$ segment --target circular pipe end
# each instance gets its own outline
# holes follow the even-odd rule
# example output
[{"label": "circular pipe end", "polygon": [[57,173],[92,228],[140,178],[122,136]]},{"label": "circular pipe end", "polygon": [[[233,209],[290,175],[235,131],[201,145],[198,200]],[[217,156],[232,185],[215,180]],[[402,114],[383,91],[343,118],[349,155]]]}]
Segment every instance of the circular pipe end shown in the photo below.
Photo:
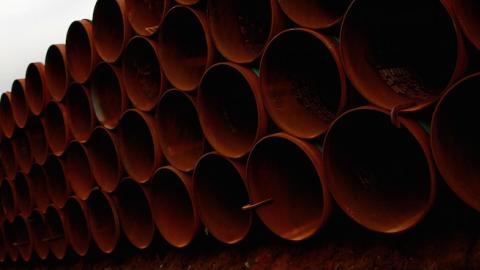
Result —
[{"label": "circular pipe end", "polygon": [[152,215],[158,229],[161,234],[172,246],[180,248],[189,245],[197,234],[200,226],[200,223],[196,207],[194,203],[192,185],[190,176],[179,171],[171,167],[164,167],[157,170],[151,181],[150,188],[150,199],[152,206]]},{"label": "circular pipe end", "polygon": [[91,85],[91,92],[93,108],[97,119],[107,128],[112,129],[116,127],[120,119],[122,114],[127,108],[128,104],[124,88],[124,84],[120,69],[114,66],[104,63],[100,63],[95,69],[94,73],[92,74]]},{"label": "circular pipe end", "polygon": [[67,68],[66,49],[65,44],[54,44],[56,45],[51,45],[47,51],[45,62],[45,71],[47,87],[53,100],[59,102],[63,99],[66,93],[68,87],[69,81],[69,72]]},{"label": "circular pipe end", "polygon": [[388,112],[374,107],[361,107],[349,111],[344,114],[333,123],[326,136],[324,154],[326,178],[331,192],[336,201],[346,214],[358,223],[371,230],[383,233],[396,233],[404,231],[419,223],[430,209],[436,196],[436,174],[427,134],[419,124],[411,120],[399,117],[400,127],[395,126],[392,122]]},{"label": "circular pipe end", "polygon": [[201,11],[185,6],[174,6],[166,15],[160,28],[159,37],[159,54],[165,76],[174,87],[180,90],[187,91],[193,91],[198,85],[204,72],[214,62],[214,48],[209,35],[207,22],[205,16]]},{"label": "circular pipe end", "polygon": [[99,55],[105,62],[110,63],[116,62],[120,57],[125,46],[130,36],[130,30],[126,15],[124,0],[101,0],[96,2],[94,9],[92,22],[93,26],[93,33],[94,43]]},{"label": "circular pipe end", "polygon": [[99,59],[93,39],[93,29],[92,24],[88,19],[81,20],[72,22],[68,30],[66,40],[66,52],[67,66],[74,80],[79,83],[86,83]]},{"label": "circular pipe end", "polygon": [[160,136],[159,141],[166,159],[175,167],[180,170],[188,172],[193,170],[196,163],[203,154],[205,150],[205,141],[198,117],[194,100],[187,94],[178,90],[168,90],[162,97],[158,105],[155,116]]},{"label": "circular pipe end", "polygon": [[91,235],[88,223],[87,216],[87,208],[86,203],[82,200],[76,197],[72,196],[66,203],[63,211],[65,222],[65,228],[71,245],[73,250],[80,256],[85,256],[89,249],[91,241]]},{"label": "circular pipe end", "polygon": [[118,145],[116,136],[110,131],[102,127],[97,127],[93,132],[90,138],[86,144],[88,157],[90,161],[90,167],[93,175],[101,189],[106,192],[112,192],[116,189],[123,174],[123,167],[119,155]]},{"label": "circular pipe end", "polygon": [[244,209],[253,208],[266,226],[277,235],[287,240],[298,241],[309,238],[323,227],[328,220],[331,210],[331,200],[322,174],[323,164],[320,151],[313,145],[289,135],[282,133],[277,133],[266,137],[259,141],[250,154],[247,165],[247,179],[251,201],[251,205],[246,205]]},{"label": "circular pipe end", "polygon": [[194,193],[199,213],[204,224],[208,230],[215,238],[224,243],[231,244],[235,244],[243,240],[248,234],[252,225],[253,216],[251,211],[242,210],[243,206],[247,205],[250,201],[246,185],[245,174],[245,166],[237,162],[224,157],[216,153],[210,153],[203,156],[197,164],[195,170],[193,178]]},{"label": "circular pipe end", "polygon": [[30,110],[34,115],[39,116],[43,111],[46,105],[49,101],[51,97],[50,96],[47,85],[46,80],[45,66],[41,63],[31,63],[27,68],[26,72],[25,81],[25,90],[27,102],[30,108]]},{"label": "circular pipe end", "polygon": [[227,63],[219,63],[209,68],[203,77],[200,85],[197,97],[197,105],[200,122],[206,138],[212,147],[217,151],[223,155],[234,158],[239,158],[248,154],[256,142],[266,133],[268,121],[268,117],[263,105],[258,77],[250,70],[235,64]]},{"label": "circular pipe end", "polygon": [[268,45],[262,58],[260,69],[261,89],[265,106],[273,121],[283,130],[293,135],[301,138],[310,139],[318,137],[325,133],[328,127],[338,114],[345,109],[347,87],[346,76],[342,67],[336,43],[328,37],[310,30],[297,28],[286,30],[277,35]]},{"label": "circular pipe end", "polygon": [[159,136],[158,128],[153,117],[145,113],[133,109],[125,112],[121,119],[118,130],[118,137],[120,157],[127,173],[136,181],[142,183],[148,181],[153,174],[156,168],[158,168],[162,161],[162,154],[158,140]]},{"label": "circular pipe end", "polygon": [[130,40],[125,50],[122,65],[126,92],[129,98],[135,107],[144,111],[150,111],[155,107],[164,91],[165,85],[166,83],[163,77],[160,66],[157,43],[146,38],[137,36]]},{"label": "circular pipe end", "polygon": [[115,191],[114,194],[116,200],[119,217],[122,225],[123,231],[130,242],[136,247],[140,249],[145,249],[152,243],[155,231],[155,226],[152,217],[151,205],[147,197],[146,190],[138,183],[131,179],[126,178],[122,181]]},{"label": "circular pipe end", "polygon": [[119,241],[120,237],[120,223],[114,203],[109,195],[99,190],[93,190],[87,200],[88,218],[92,235],[92,237],[101,251],[108,254],[112,253]]}]

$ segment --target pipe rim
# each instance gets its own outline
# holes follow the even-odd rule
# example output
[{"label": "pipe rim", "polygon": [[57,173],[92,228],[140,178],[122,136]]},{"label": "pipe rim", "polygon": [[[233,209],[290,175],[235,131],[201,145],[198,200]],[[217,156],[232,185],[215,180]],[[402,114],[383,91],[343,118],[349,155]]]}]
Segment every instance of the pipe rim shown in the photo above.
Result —
[{"label": "pipe rim", "polygon": [[[100,127],[95,128],[86,144],[87,149],[87,153],[89,157],[91,171],[98,185],[102,190],[110,193],[114,191],[118,185],[120,181],[123,174],[123,165],[119,153],[119,149],[117,139],[112,131],[100,126]],[[108,148],[113,151],[106,151],[116,161],[112,162],[98,161],[103,158],[95,154],[94,140],[99,138],[97,137],[101,136],[100,139],[107,139],[109,144]],[[101,174],[101,170],[106,166],[100,165],[102,163],[114,164],[115,168],[113,169],[115,177],[105,176],[105,174],[109,174],[112,172],[102,173]],[[102,148],[107,144],[97,144],[98,148]],[[107,149],[103,149],[98,151],[102,152]]]},{"label": "pipe rim", "polygon": [[[442,96],[436,106],[432,117],[430,138],[431,140],[432,154],[440,174],[447,184],[462,201],[477,211],[480,211],[480,205],[477,199],[469,193],[473,192],[476,188],[472,185],[462,183],[463,177],[457,172],[460,172],[459,167],[455,158],[457,153],[448,153],[445,147],[445,140],[441,139],[442,135],[441,124],[446,114],[444,107],[451,103],[450,99],[459,98],[455,96],[462,94],[465,99],[465,95],[472,95],[472,90],[469,88],[464,88],[469,85],[467,84],[474,83],[478,84],[480,79],[480,72],[478,72],[467,76],[450,87]],[[469,159],[463,155],[464,160],[460,162],[467,163]],[[463,94],[466,92],[470,92],[467,94]],[[454,173],[457,177],[453,177]],[[448,136],[449,134],[444,134]]]},{"label": "pipe rim", "polygon": [[[159,133],[158,128],[153,117],[145,113],[135,109],[128,109],[122,116],[118,129],[119,152],[122,163],[125,170],[134,180],[140,183],[144,183],[148,181],[163,160],[163,155],[159,141]],[[150,138],[143,138],[149,141],[150,148],[145,145],[139,146],[137,142],[134,146],[131,142],[126,142],[126,140],[130,140],[133,138],[125,138],[125,134],[131,133],[132,129],[125,127],[125,121],[130,120],[126,117],[134,117],[137,119],[136,124],[142,124],[142,129],[146,128],[142,131],[149,131],[145,134]],[[146,166],[143,164],[139,164],[139,147],[144,148],[142,150],[143,154],[148,151],[148,161],[142,160],[151,163]],[[131,153],[133,148],[135,148],[135,154]],[[135,130],[137,131],[141,127],[136,126]],[[141,119],[141,123],[137,121]]]},{"label": "pipe rim", "polygon": [[[302,139],[313,139],[324,135],[332,121],[347,108],[347,77],[341,61],[339,48],[335,41],[324,35],[309,29],[296,28],[292,28],[283,31],[276,35],[267,45],[260,63],[260,86],[265,108],[276,125],[286,132]],[[302,128],[298,128],[298,118],[286,120],[285,115],[280,115],[279,105],[276,104],[275,97],[270,97],[269,93],[272,92],[271,82],[267,81],[266,74],[272,73],[272,68],[267,64],[272,57],[269,50],[285,50],[285,44],[290,38],[302,35],[306,42],[312,43],[315,42],[312,47],[320,47],[325,51],[329,51],[329,56],[328,63],[324,58],[321,65],[331,65],[329,68],[335,67],[334,73],[338,77],[338,81],[327,83],[335,83],[338,89],[335,89],[334,106],[333,110],[326,108],[320,108],[320,112],[312,112],[307,105],[301,104],[304,114],[302,118],[310,123]],[[296,96],[306,98],[313,93],[301,93],[300,91],[306,89],[297,87]],[[323,100],[319,106],[325,107]],[[329,110],[326,118],[324,110]],[[305,131],[305,127],[312,130]],[[308,128],[318,126],[316,129]],[[332,97],[327,98],[332,100]]]},{"label": "pipe rim", "polygon": [[[168,10],[169,0],[165,0],[153,1],[152,0],[146,1],[126,0],[126,11],[131,26],[135,32],[141,36],[151,36],[155,34],[158,30],[163,19]],[[162,8],[160,8],[157,6],[151,7],[151,5],[160,4]],[[161,12],[153,12],[153,11],[158,11],[158,9],[161,9]],[[149,17],[151,18],[145,18],[145,16]]]},{"label": "pipe rim", "polygon": [[[38,257],[42,260],[46,260],[50,253],[50,249],[47,243],[41,240],[47,237],[47,232],[46,234],[47,229],[46,222],[43,214],[35,208],[29,218],[29,223],[30,229],[32,233],[33,248]],[[36,221],[41,223],[36,225],[41,226],[43,228],[36,228],[35,225]],[[41,229],[44,232],[40,232]]]},{"label": "pipe rim", "polygon": [[[309,163],[308,165],[312,171],[312,176],[315,177],[322,196],[321,203],[319,200],[321,211],[318,215],[314,214],[310,214],[310,220],[308,224],[301,225],[293,224],[295,227],[290,226],[287,231],[281,226],[274,225],[278,220],[278,216],[269,220],[266,219],[261,207],[255,210],[257,214],[264,224],[276,235],[284,239],[292,241],[300,241],[311,237],[322,229],[327,223],[332,211],[332,201],[323,172],[324,168],[323,160],[319,150],[313,145],[307,142],[286,133],[277,133],[266,136],[257,143],[248,157],[247,166],[247,174],[246,178],[250,197],[254,204],[264,202],[269,203],[268,199],[272,199],[273,205],[275,198],[261,198],[256,195],[255,181],[252,177],[252,164],[254,164],[259,147],[272,142],[277,143],[280,141],[286,145],[306,158]],[[311,228],[301,228],[306,225]],[[264,209],[269,206],[267,204]],[[311,185],[313,182],[307,184]]]},{"label": "pipe rim", "polygon": [[[198,112],[195,100],[185,92],[175,89],[171,89],[163,94],[157,106],[155,113],[155,120],[160,134],[159,141],[160,146],[165,157],[171,165],[181,171],[188,172],[193,170],[198,159],[204,154],[206,146],[205,138],[200,124]],[[194,134],[185,139],[185,134],[174,134],[177,132],[172,132],[175,127],[180,127],[181,133]],[[168,120],[182,120],[173,124]],[[178,151],[179,148],[185,151]],[[184,131],[189,130],[189,132]]]},{"label": "pipe rim", "polygon": [[[124,82],[120,69],[117,67],[104,62],[97,64],[92,75],[91,84],[91,93],[93,109],[98,120],[103,126],[109,129],[113,129],[117,127],[122,115],[128,108],[128,101],[126,96]],[[104,90],[106,84],[109,88],[108,91]],[[117,92],[113,94],[111,93],[106,93],[109,91],[114,91]],[[116,100],[112,101],[114,95]],[[115,105],[111,105],[114,101]]]},{"label": "pipe rim", "polygon": [[[67,67],[73,79],[79,83],[84,83],[88,81],[91,73],[92,73],[96,63],[98,62],[98,57],[93,39],[93,29],[91,21],[86,19],[82,19],[71,23],[67,32],[66,41],[66,51]],[[83,62],[88,59],[88,63]],[[82,58],[80,62],[78,58]]]},{"label": "pipe rim", "polygon": [[[167,13],[160,27],[158,38],[159,55],[163,70],[165,76],[172,85],[179,90],[188,91],[193,91],[197,88],[203,74],[208,67],[214,62],[215,54],[215,50],[211,38],[207,22],[204,14],[200,11],[187,6],[181,6],[177,5],[170,9]],[[179,52],[174,58],[178,58],[176,59],[171,59],[172,52],[167,49],[167,47],[172,47],[166,45],[165,30],[167,24],[173,24],[169,20],[178,19],[175,15],[179,12],[183,12],[192,19],[194,19],[199,27],[197,30],[201,29],[202,33],[201,35],[205,43],[205,60],[202,64],[202,70],[189,67],[178,70],[178,59],[182,57],[183,52]],[[184,78],[193,72],[197,73],[190,78],[186,79]],[[175,68],[175,72],[171,71]]]},{"label": "pipe rim", "polygon": [[[112,253],[115,249],[120,239],[120,222],[118,214],[113,199],[106,193],[102,191],[98,190],[94,190],[90,195],[87,201],[87,205],[89,225],[91,230],[92,238],[103,253],[108,254]],[[92,200],[97,199],[103,200],[104,205],[109,209],[103,209],[109,211],[110,218],[109,222],[114,228],[99,229],[96,223],[94,210],[98,210],[98,207],[92,207]],[[113,234],[108,237],[113,239],[104,240],[105,232]]]},{"label": "pipe rim", "polygon": [[[122,66],[125,89],[127,95],[134,106],[143,111],[151,111],[156,106],[165,90],[166,84],[159,58],[159,52],[158,45],[153,41],[144,37],[138,36],[134,36],[128,43],[123,54]],[[148,58],[148,63],[139,63],[134,61],[140,59],[140,57],[142,62]],[[148,70],[142,69],[147,66]],[[148,83],[147,87],[143,86]],[[141,73],[149,73],[147,75]],[[139,49],[139,47],[144,49]]]},{"label": "pipe rim", "polygon": [[70,196],[63,209],[62,208],[65,222],[66,233],[68,236],[69,241],[72,248],[76,254],[82,257],[87,254],[91,243],[91,236],[87,213],[86,205],[85,201],[75,196]]},{"label": "pipe rim", "polygon": [[61,158],[64,169],[65,177],[71,189],[77,197],[82,200],[86,200],[92,190],[96,185],[95,179],[91,171],[90,165],[91,163],[85,146],[77,141],[72,141],[68,146]]},{"label": "pipe rim", "polygon": [[[96,2],[93,13],[92,26],[93,24],[93,40],[99,56],[107,63],[114,63],[120,58],[126,44],[130,35],[130,31],[127,17],[125,11],[125,0],[100,0]],[[121,26],[121,29],[117,29],[119,34],[121,31],[121,36],[120,40],[116,40],[117,44],[113,44],[112,39],[103,40],[102,36],[109,33],[113,29],[101,29],[104,27],[103,23],[105,23],[103,16],[107,16],[108,15],[109,19],[113,19],[111,14],[103,14],[107,9],[108,13],[112,12],[112,6],[114,6],[115,18],[115,22],[108,26],[117,28]],[[106,7],[101,5],[111,5]]]},{"label": "pipe rim", "polygon": [[[117,211],[124,234],[132,245],[139,249],[147,249],[153,241],[155,231],[155,227],[152,215],[151,206],[152,206],[146,189],[141,184],[130,178],[123,179],[114,192],[114,199],[116,203],[118,211]],[[136,211],[132,209],[126,209],[134,202],[136,207],[142,207]],[[140,225],[137,225],[140,221],[145,222]],[[141,206],[137,204],[135,204],[140,202]]]},{"label": "pipe rim", "polygon": [[30,112],[26,98],[25,92],[25,88],[26,84],[25,79],[17,79],[13,81],[11,89],[11,98],[13,117],[16,123],[19,128],[24,128],[27,124]]},{"label": "pipe rim", "polygon": [[[67,61],[66,48],[65,44],[55,44],[51,45],[47,51],[45,61],[45,76],[47,88],[53,100],[58,102],[62,101],[65,95],[68,88],[69,82],[69,72],[67,68]],[[61,74],[63,76],[58,76]]]},{"label": "pipe rim", "polygon": [[[53,238],[47,240],[51,253],[59,260],[62,260],[66,257],[69,245],[69,241],[67,233],[67,229],[65,226],[65,218],[62,210],[54,205],[50,205],[47,209],[45,213],[45,219],[47,227],[47,231],[50,233],[49,238]],[[52,231],[53,228],[59,231]]]},{"label": "pipe rim", "polygon": [[[330,145],[329,138],[332,137],[333,130],[344,117],[357,112],[371,112],[384,114],[387,119],[391,115],[385,110],[371,105],[367,105],[352,109],[344,113],[333,122],[325,137],[323,157],[325,162],[325,172],[327,184],[333,197],[341,209],[353,220],[369,230],[385,234],[394,234],[403,232],[415,226],[422,221],[434,204],[437,194],[437,180],[436,169],[432,153],[431,153],[429,137],[426,135],[426,131],[416,122],[402,117],[398,118],[401,128],[405,128],[408,132],[408,135],[415,140],[418,145],[418,150],[422,151],[427,168],[429,177],[428,182],[428,187],[429,191],[428,198],[423,209],[417,209],[417,213],[406,218],[401,222],[397,222],[396,226],[390,225],[376,225],[368,224],[368,218],[361,219],[352,214],[351,206],[344,202],[339,200],[338,196],[333,187],[337,181],[333,180],[331,175],[332,167],[329,155],[329,151]],[[389,227],[389,229],[384,228]]]},{"label": "pipe rim", "polygon": [[[260,58],[267,44],[283,27],[283,20],[276,0],[267,0],[269,3],[269,9],[270,17],[268,31],[267,35],[264,35],[264,40],[259,44],[261,48],[255,50],[255,52],[246,52],[252,49],[247,49],[246,45],[242,46],[242,56],[239,56],[238,45],[233,44],[237,42],[233,42],[227,38],[221,38],[223,32],[222,31],[225,22],[217,21],[216,19],[218,14],[212,14],[215,6],[219,2],[212,1],[208,1],[207,15],[212,39],[216,47],[220,54],[230,61],[241,64],[247,64],[253,62],[259,58]],[[229,33],[230,37],[232,34],[230,31]],[[233,47],[238,47],[235,49],[231,48]],[[229,6],[233,4],[231,2]]]},{"label": "pipe rim", "polygon": [[61,156],[70,142],[71,138],[70,128],[70,124],[68,121],[68,116],[67,111],[65,107],[62,103],[52,101],[45,107],[44,117],[42,118],[45,136],[47,142],[53,154],[57,156]]},{"label": "pipe rim", "polygon": [[6,92],[1,95],[0,100],[0,111],[1,109],[0,118],[0,126],[2,130],[3,135],[7,138],[11,138],[12,137],[15,130],[16,126],[14,119],[12,105],[12,96],[11,92]]},{"label": "pipe rim", "polygon": [[65,97],[65,106],[67,111],[68,121],[71,125],[70,126],[72,135],[74,139],[82,143],[86,142],[90,136],[96,126],[97,119],[92,105],[92,99],[90,90],[79,84],[73,83],[69,88]]},{"label": "pipe rim", "polygon": [[[229,173],[236,174],[237,179],[236,180],[237,184],[241,183],[244,189],[242,193],[244,192],[247,200],[238,208],[244,213],[246,212],[240,209],[241,207],[249,203],[250,195],[247,187],[246,176],[246,170],[245,165],[241,164],[237,161],[232,160],[216,152],[211,152],[202,156],[200,160],[197,162],[193,176],[193,187],[195,202],[197,206],[199,215],[202,222],[212,236],[223,243],[228,244],[235,244],[240,242],[247,237],[251,229],[253,222],[253,216],[252,212],[247,212],[245,227],[234,234],[236,236],[226,236],[225,233],[212,228],[212,224],[215,225],[215,221],[210,221],[207,212],[212,211],[205,208],[202,202],[202,197],[199,190],[200,180],[199,172],[202,164],[212,159],[212,160],[217,159],[216,163],[221,162],[228,166]],[[229,225],[223,221],[221,225],[230,228],[237,225],[237,223]],[[220,205],[226,205],[218,201],[216,202]],[[239,191],[236,188],[235,192]],[[216,198],[218,196],[212,196]]]},{"label": "pipe rim", "polygon": [[[237,64],[227,62],[223,62],[212,65],[205,73],[202,78],[197,94],[197,107],[199,119],[205,137],[209,144],[218,152],[225,156],[233,158],[240,158],[246,156],[250,151],[258,140],[259,140],[267,133],[268,120],[269,118],[266,110],[264,106],[263,98],[260,92],[260,80],[253,72]],[[241,79],[249,89],[249,95],[255,103],[257,128],[254,135],[250,134],[251,142],[243,147],[243,150],[234,150],[229,143],[220,142],[220,139],[214,139],[219,136],[213,134],[220,133],[219,128],[214,125],[208,125],[207,109],[213,106],[205,100],[206,92],[205,84],[211,75],[211,73],[221,69],[221,68],[225,68],[231,72],[235,73],[235,76],[239,75]],[[227,134],[228,140],[234,140],[232,134]],[[211,92],[215,90],[208,90]]]},{"label": "pipe rim", "polygon": [[[389,99],[388,103],[384,100],[380,101],[374,96],[380,96],[370,93],[368,89],[373,87],[371,85],[367,87],[363,81],[356,74],[353,67],[354,66],[346,55],[348,50],[344,44],[347,44],[345,30],[348,25],[349,15],[356,7],[357,3],[362,2],[362,0],[354,0],[348,8],[342,21],[339,38],[340,42],[340,52],[341,60],[344,66],[348,78],[357,91],[363,97],[371,103],[376,105],[384,109],[393,109],[398,106],[410,105],[406,108],[402,108],[402,111],[407,112],[416,112],[430,107],[437,102],[441,95],[445,90],[459,79],[460,79],[467,67],[467,54],[463,38],[454,14],[448,3],[445,2],[449,0],[440,0],[439,3],[443,8],[445,12],[449,17],[452,29],[455,33],[456,53],[455,68],[450,74],[449,81],[443,86],[441,91],[434,96],[422,101],[415,100],[398,94],[387,85],[388,91],[381,91],[385,94],[388,93],[390,99],[397,98],[397,102],[393,104]],[[386,85],[386,82],[382,81],[383,85]]]},{"label": "pipe rim", "polygon": [[[152,216],[158,230],[165,240],[171,245],[178,248],[183,248],[190,244],[196,236],[200,227],[200,219],[198,215],[198,210],[196,206],[190,176],[170,166],[165,166],[158,169],[153,176],[150,182],[150,195],[152,206]],[[170,220],[169,218],[163,218],[164,213],[159,212],[159,208],[162,204],[157,201],[159,197],[155,195],[157,193],[156,188],[159,181],[164,182],[160,176],[163,172],[171,174],[175,179],[184,189],[185,193],[188,197],[189,202],[188,203],[191,208],[187,211],[191,211],[191,216],[188,217],[190,226],[190,228],[182,228],[185,229],[182,236],[178,236],[178,232],[170,234],[169,230],[167,230],[163,223]],[[179,240],[178,238],[184,238]],[[176,226],[177,230],[178,226]]]},{"label": "pipe rim", "polygon": [[65,170],[64,165],[60,158],[54,155],[49,155],[43,167],[46,177],[46,182],[47,192],[53,204],[58,208],[63,208],[65,204],[68,199],[70,193],[70,189],[68,181],[65,176]]},{"label": "pipe rim", "polygon": [[37,116],[40,116],[50,99],[49,91],[47,85],[46,78],[45,67],[43,63],[36,62],[29,64],[27,68],[25,77],[26,85],[26,99],[32,113]]}]

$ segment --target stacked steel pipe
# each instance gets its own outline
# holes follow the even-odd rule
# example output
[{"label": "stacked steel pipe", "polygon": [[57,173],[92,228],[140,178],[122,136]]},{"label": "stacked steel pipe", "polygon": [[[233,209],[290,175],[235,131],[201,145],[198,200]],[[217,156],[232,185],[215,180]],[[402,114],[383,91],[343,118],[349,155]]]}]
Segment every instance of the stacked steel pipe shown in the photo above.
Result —
[{"label": "stacked steel pipe", "polygon": [[476,0],[391,0],[247,0],[97,0],[92,19],[72,22],[64,44],[53,45],[47,50],[45,63],[31,63],[24,78],[13,81],[12,89],[0,97],[0,233],[0,261],[9,261],[85,256],[94,246],[103,253],[113,253],[120,243],[127,242],[142,250],[152,243],[156,231],[173,247],[187,247],[204,228],[222,243],[234,244],[244,240],[255,227],[255,215],[275,234],[287,240],[300,241],[322,233],[336,203],[353,221],[371,230],[382,233],[400,233],[420,223],[435,203],[438,181],[445,181],[458,196],[480,212],[480,157],[479,132],[475,125],[480,83],[480,73],[475,73],[475,50],[480,49],[480,6]]}]

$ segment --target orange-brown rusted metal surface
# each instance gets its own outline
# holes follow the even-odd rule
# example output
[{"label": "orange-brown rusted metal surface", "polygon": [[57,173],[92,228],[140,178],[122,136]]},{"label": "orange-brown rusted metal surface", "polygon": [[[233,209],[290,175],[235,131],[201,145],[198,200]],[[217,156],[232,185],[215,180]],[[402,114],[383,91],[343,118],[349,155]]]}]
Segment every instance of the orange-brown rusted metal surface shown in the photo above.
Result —
[{"label": "orange-brown rusted metal surface", "polygon": [[159,142],[166,158],[171,165],[182,171],[192,171],[196,163],[205,151],[205,141],[198,117],[195,101],[191,96],[181,91],[172,89],[166,92],[162,97],[158,105],[155,115],[155,119],[158,125],[160,137]]},{"label": "orange-brown rusted metal surface", "polygon": [[258,77],[253,71],[239,65],[225,62],[214,65],[208,69],[203,77],[198,91],[197,100],[197,107],[201,125],[206,138],[212,147],[217,151],[223,155],[234,158],[239,158],[247,155],[255,143],[266,134],[268,123],[268,116],[263,104],[263,99],[260,90],[260,86]]}]

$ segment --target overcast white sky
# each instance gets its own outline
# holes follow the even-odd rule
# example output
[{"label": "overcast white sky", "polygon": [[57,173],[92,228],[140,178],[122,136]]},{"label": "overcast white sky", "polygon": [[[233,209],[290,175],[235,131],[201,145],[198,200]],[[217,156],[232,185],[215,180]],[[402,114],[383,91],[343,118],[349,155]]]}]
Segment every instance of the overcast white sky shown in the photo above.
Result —
[{"label": "overcast white sky", "polygon": [[0,93],[9,90],[14,79],[20,78],[24,78],[26,68],[30,62],[44,62],[46,52],[50,44],[65,43],[66,33],[71,22],[77,20],[85,18],[91,19],[96,0],[0,0]]}]

